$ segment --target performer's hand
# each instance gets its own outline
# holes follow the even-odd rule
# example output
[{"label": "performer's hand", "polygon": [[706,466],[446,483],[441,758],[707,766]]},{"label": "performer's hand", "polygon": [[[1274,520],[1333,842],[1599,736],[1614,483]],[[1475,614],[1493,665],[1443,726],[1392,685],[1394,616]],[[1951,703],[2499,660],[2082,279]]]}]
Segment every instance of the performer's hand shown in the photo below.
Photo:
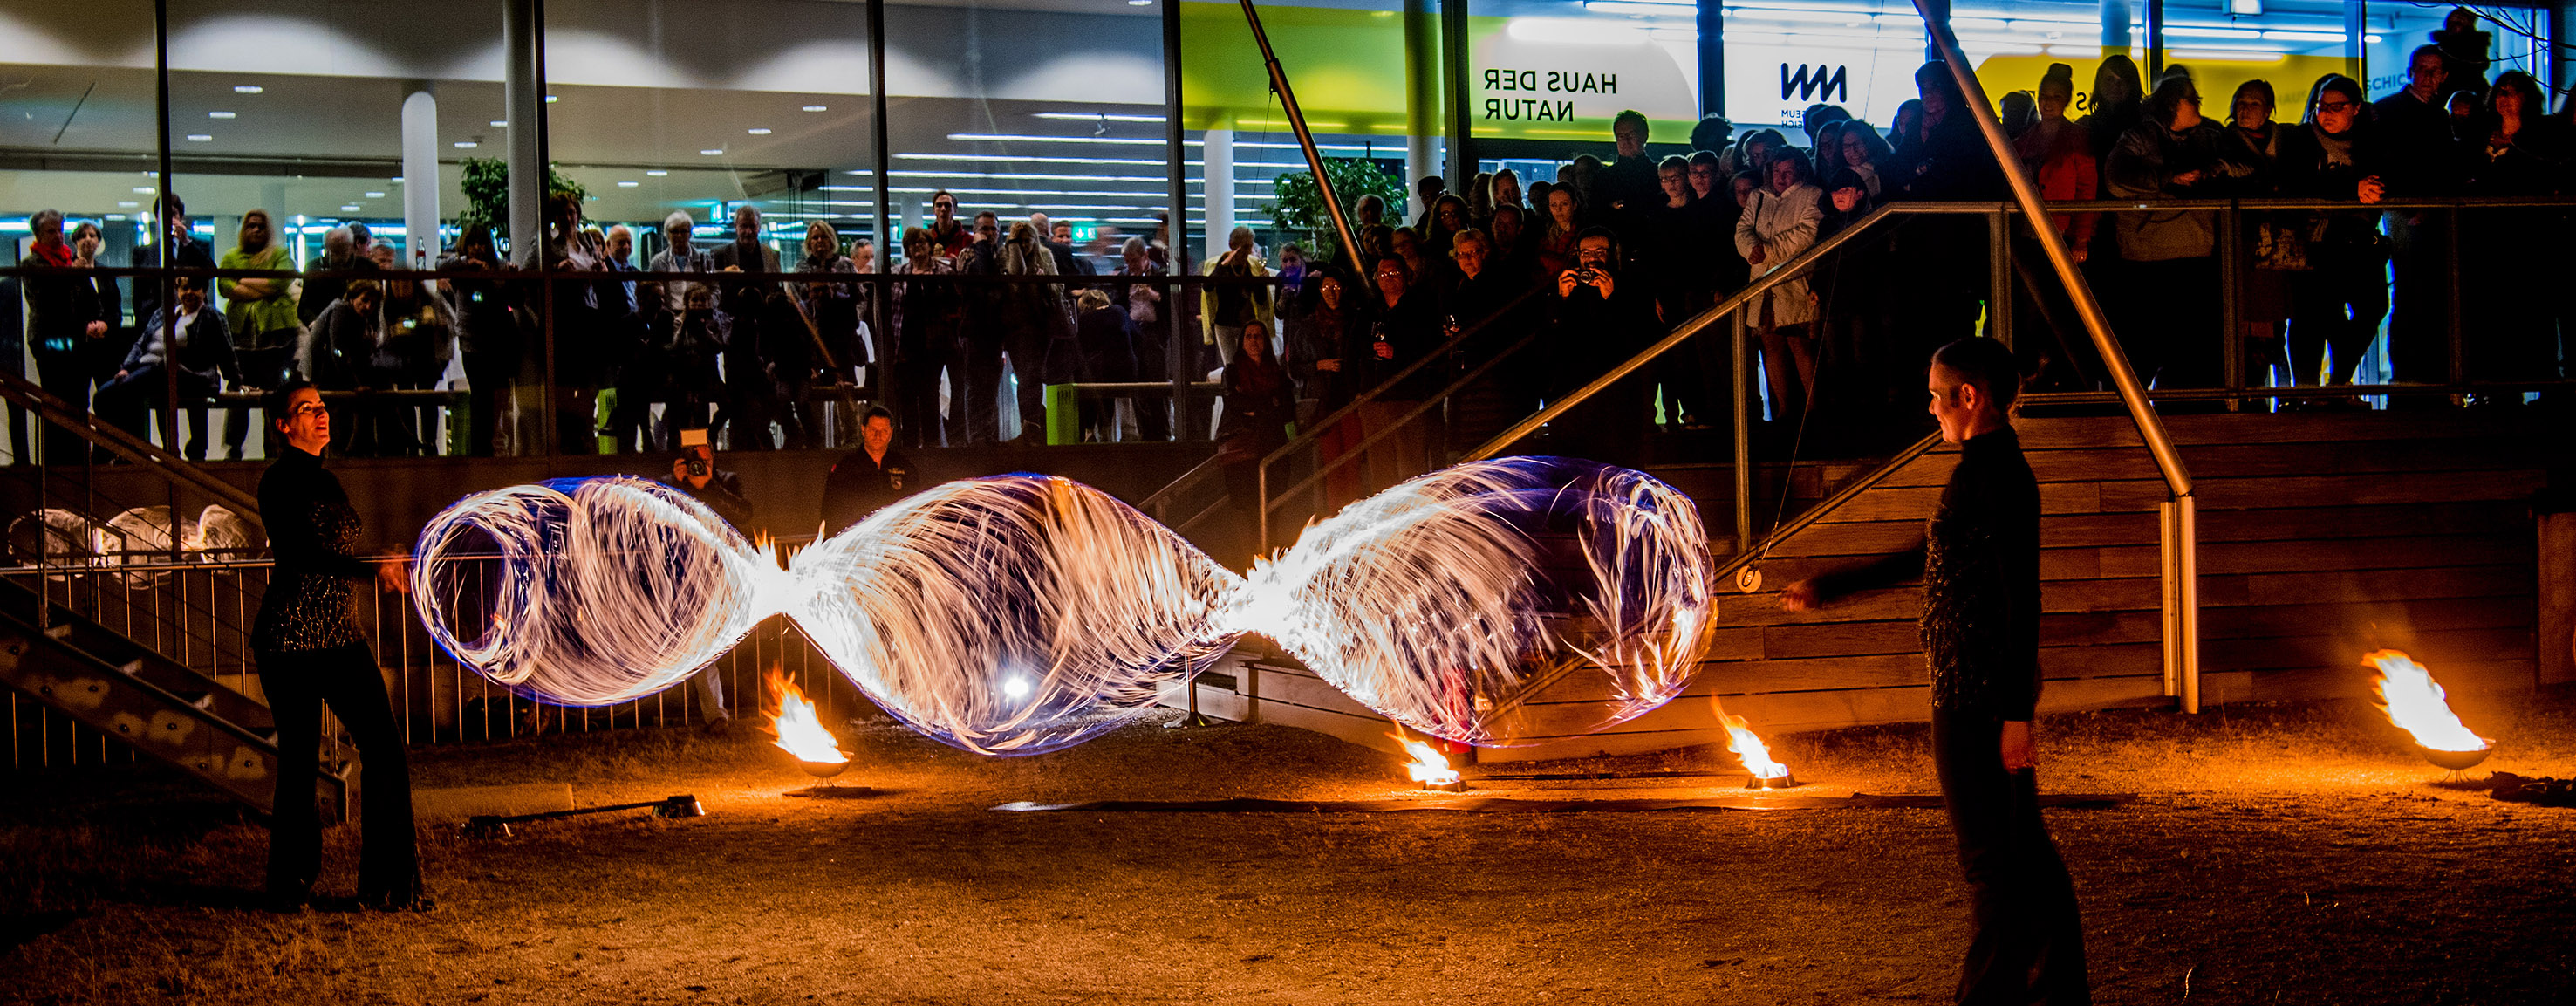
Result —
[{"label": "performer's hand", "polygon": [[2008,772],[2018,772],[2032,769],[2036,763],[2030,721],[2004,721],[2001,725],[2000,755],[2003,765]]},{"label": "performer's hand", "polygon": [[392,593],[409,594],[411,587],[409,575],[410,560],[409,556],[396,556],[379,563],[377,570],[377,582],[381,590]]},{"label": "performer's hand", "polygon": [[1800,580],[1783,587],[1778,599],[1781,609],[1793,612],[1804,612],[1817,610],[1821,606],[1817,591],[1811,580]]}]

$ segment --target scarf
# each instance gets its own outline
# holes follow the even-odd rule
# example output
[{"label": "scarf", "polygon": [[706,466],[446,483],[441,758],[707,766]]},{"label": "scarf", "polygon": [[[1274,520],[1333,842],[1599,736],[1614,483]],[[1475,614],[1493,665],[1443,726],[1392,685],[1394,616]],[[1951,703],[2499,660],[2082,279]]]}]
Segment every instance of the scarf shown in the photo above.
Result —
[{"label": "scarf", "polygon": [[2348,132],[2339,136],[2327,132],[2320,126],[2310,122],[2309,127],[2324,153],[2327,165],[2349,167],[2353,165],[2353,133]]},{"label": "scarf", "polygon": [[78,260],[76,254],[67,242],[50,244],[40,242],[33,245],[33,253],[42,265],[57,268],[72,268]]}]

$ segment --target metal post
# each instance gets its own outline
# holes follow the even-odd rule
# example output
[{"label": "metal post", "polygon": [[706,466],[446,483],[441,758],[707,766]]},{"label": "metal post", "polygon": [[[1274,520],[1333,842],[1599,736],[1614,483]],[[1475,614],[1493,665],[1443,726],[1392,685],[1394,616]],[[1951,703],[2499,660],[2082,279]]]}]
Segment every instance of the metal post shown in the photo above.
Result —
[{"label": "metal post", "polygon": [[1282,111],[1287,118],[1316,181],[1318,191],[1344,248],[1355,254],[1357,245],[1342,208],[1342,204],[1333,189],[1322,158],[1282,67],[1269,42],[1252,0],[1239,0],[1255,40],[1262,54],[1273,90],[1280,98]]},{"label": "metal post", "polygon": [[[2217,262],[2221,271],[2222,359],[2223,386],[2231,391],[2242,390],[2246,384],[2245,353],[2248,335],[2244,315],[2244,272],[2245,262],[2241,212],[2232,202],[2228,208],[2219,212]],[[2224,404],[2229,411],[2240,410],[2243,400],[2231,398]]]},{"label": "metal post", "polygon": [[[1167,277],[1175,279],[1189,271],[1186,235],[1186,162],[1183,129],[1184,102],[1179,4],[1168,1],[1162,4],[1163,48],[1166,92],[1165,131],[1168,191]],[[1175,281],[1161,286],[1163,323],[1166,328],[1165,364],[1169,381],[1170,434],[1176,442],[1189,440],[1186,429],[1191,377],[1185,364],[1182,298],[1187,288]],[[1138,407],[1144,409],[1146,399],[1140,399]]]},{"label": "metal post", "polygon": [[2160,579],[2164,664],[2164,694],[2179,698],[2183,713],[2198,713],[2200,708],[2198,599],[2196,549],[2189,547],[2197,538],[2195,497],[2184,496],[2159,503],[2160,540],[2162,556]]},{"label": "metal post", "polygon": [[1478,171],[1478,164],[1472,148],[1473,122],[1467,97],[1469,76],[1470,0],[1441,0],[1441,29],[1438,34],[1443,80],[1442,92],[1446,109],[1447,177],[1453,180],[1455,190],[1464,194]]},{"label": "metal post", "polygon": [[2440,214],[2444,225],[2446,299],[2443,312],[2446,323],[2446,383],[2456,386],[2462,384],[2466,377],[2464,335],[2461,315],[2462,301],[2462,288],[2460,240],[2462,213],[2456,206],[2448,209],[2424,211],[2424,218],[2429,220]]},{"label": "metal post", "polygon": [[[884,0],[868,0],[867,19],[870,42],[870,80],[875,192],[874,226],[877,234],[876,275],[888,275],[893,257],[903,246],[893,218],[889,176],[890,167]],[[892,407],[896,385],[893,364],[900,342],[898,334],[890,332],[892,284],[878,280],[871,296],[871,328],[876,346],[876,370],[871,374],[880,404]],[[858,426],[864,428],[865,415],[858,417]],[[913,436],[925,435],[928,431],[911,431]]]},{"label": "metal post", "polygon": [[1732,345],[1730,374],[1733,402],[1733,418],[1736,552],[1740,554],[1752,548],[1753,488],[1751,437],[1751,392],[1749,376],[1749,338],[1742,310],[1731,316]]},{"label": "metal post", "polygon": [[2012,332],[2013,273],[2008,215],[2000,206],[1988,218],[1989,267],[1988,334],[2008,348],[2014,348]]},{"label": "metal post", "polygon": [[2145,0],[2145,25],[2147,37],[2148,57],[2147,79],[2142,83],[2146,92],[2152,92],[2163,72],[2165,47],[2164,42],[2165,19],[2164,14],[2164,0]]},{"label": "metal post", "polygon": [[[1977,125],[2021,210],[2058,275],[2174,499],[2187,513],[2194,486],[2163,424],[2145,398],[2143,386],[2128,361],[2096,299],[2055,228],[2046,225],[2046,205],[2003,133],[1992,104],[1945,24],[1934,24],[1928,0],[1913,0],[1958,87],[1966,98],[1971,121]],[[2183,690],[2196,699],[2198,664],[2196,589],[2185,589],[2176,600],[2188,610],[2168,622],[2168,672],[2184,675]],[[2196,569],[2196,523],[2187,516],[2177,521],[2177,535],[2165,544],[2166,563],[2185,570]],[[2150,0],[2151,30],[2159,7],[2162,0]]]},{"label": "metal post", "polygon": [[[178,264],[172,259],[177,250],[169,236],[174,186],[171,142],[171,105],[168,45],[168,0],[155,0],[155,15],[157,150],[158,211],[152,224],[162,231],[156,238],[161,250],[157,258],[162,271],[150,277],[136,277],[136,283],[149,281],[157,285],[164,340],[162,431],[163,444],[175,454],[182,448],[177,431],[178,396],[177,317],[175,279],[170,269]],[[174,486],[170,503],[173,525],[169,543],[174,558],[178,547],[177,525],[178,503]],[[212,277],[199,279],[208,286],[207,302],[212,305]],[[198,430],[198,437],[207,439],[206,431]],[[137,319],[148,325],[149,318]]]}]

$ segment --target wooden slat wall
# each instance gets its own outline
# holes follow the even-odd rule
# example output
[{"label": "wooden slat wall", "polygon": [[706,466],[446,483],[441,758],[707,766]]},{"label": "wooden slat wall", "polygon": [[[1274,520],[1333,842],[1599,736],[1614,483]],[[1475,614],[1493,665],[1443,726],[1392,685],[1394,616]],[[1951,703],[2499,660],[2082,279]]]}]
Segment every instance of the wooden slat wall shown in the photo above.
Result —
[{"label": "wooden slat wall", "polygon": [[[2200,512],[2204,703],[2368,694],[2359,656],[2383,645],[2409,650],[2456,693],[2527,687],[2536,682],[2536,528],[2525,503],[2566,448],[2520,422],[2446,413],[2182,415],[2167,422],[2197,483]],[[1531,745],[1482,753],[1486,761],[1645,751],[1718,741],[1711,696],[1767,732],[1922,719],[1929,714],[1916,626],[1919,585],[1866,593],[1820,613],[1779,611],[1775,589],[1813,573],[1911,544],[1957,458],[1947,446],[1923,456],[1773,551],[1759,595],[1724,594],[1701,671],[1684,697],[1618,728],[1589,734],[1600,697],[1573,680],[1551,689],[1530,709]],[[2019,425],[2043,498],[2043,710],[2162,704],[2157,507],[2167,491],[2126,417],[2025,419]],[[1337,694],[1303,699],[1242,696],[1245,716],[1320,728],[1362,743],[1386,726]],[[1264,673],[1265,684],[1302,672]]]}]

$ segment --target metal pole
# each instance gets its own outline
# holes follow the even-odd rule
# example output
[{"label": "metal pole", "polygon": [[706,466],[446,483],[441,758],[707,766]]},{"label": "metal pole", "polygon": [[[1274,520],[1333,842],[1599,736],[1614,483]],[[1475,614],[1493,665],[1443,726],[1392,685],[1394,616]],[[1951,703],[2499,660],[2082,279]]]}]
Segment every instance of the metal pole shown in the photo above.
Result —
[{"label": "metal pole", "polygon": [[1751,440],[1751,392],[1749,374],[1749,338],[1742,310],[1731,316],[1731,356],[1730,376],[1733,405],[1733,427],[1736,551],[1740,554],[1752,548],[1753,488]]},{"label": "metal pole", "polygon": [[[869,0],[867,6],[870,41],[870,73],[872,128],[874,155],[876,255],[874,261],[876,275],[888,275],[894,254],[902,248],[901,236],[894,230],[889,177],[890,167],[884,0]],[[894,359],[900,343],[898,334],[890,332],[892,284],[877,281],[871,297],[871,331],[874,336],[876,368],[871,375],[880,405],[890,405],[895,399]],[[866,417],[862,414],[855,424],[863,429]],[[921,436],[928,431],[912,431],[910,435]]]},{"label": "metal pole", "polygon": [[2460,241],[2462,213],[2456,208],[2446,211],[2424,212],[2424,219],[2431,220],[2438,213],[2442,219],[2447,268],[2445,269],[2446,299],[2443,312],[2446,322],[2446,383],[2456,385],[2463,383],[2465,378],[2464,333],[2461,316],[2462,288]]},{"label": "metal pole", "polygon": [[1333,189],[1320,154],[1280,63],[1268,40],[1252,0],[1240,0],[1255,40],[1263,56],[1273,89],[1279,96],[1281,105],[1314,176],[1319,193],[1347,254],[1356,254],[1357,246],[1341,205]]},{"label": "metal pole", "polygon": [[[157,257],[162,271],[148,279],[159,287],[156,301],[163,319],[164,349],[162,371],[164,390],[161,427],[164,445],[176,454],[181,447],[177,432],[178,390],[178,362],[175,335],[177,318],[175,280],[169,269],[177,264],[169,226],[174,187],[171,143],[171,104],[168,47],[168,0],[155,0],[156,83],[158,212],[153,224],[163,232],[155,238],[161,250]],[[169,543],[175,557],[178,546],[176,526],[178,503],[174,486],[170,503],[174,524]],[[198,436],[205,439],[205,431],[198,430]],[[211,284],[211,277],[198,280]],[[139,320],[148,325],[151,319],[144,318]]]},{"label": "metal pole", "polygon": [[[2221,270],[2222,362],[2223,386],[2231,391],[2241,390],[2246,383],[2245,353],[2247,334],[2244,317],[2244,264],[2241,211],[2232,205],[2219,213],[2217,261]],[[2226,403],[2228,411],[2237,411],[2242,405],[2241,399],[2229,398]]]},{"label": "metal pole", "polygon": [[2012,332],[2013,271],[2011,260],[2010,232],[2005,212],[1999,208],[1988,218],[1989,265],[1988,334],[2008,348],[2015,348]]},{"label": "metal pole", "polygon": [[[2072,259],[2062,236],[2047,225],[2046,205],[2003,134],[1993,106],[1946,29],[1930,31],[1955,82],[1967,98],[1967,113],[1983,134],[2023,215],[2035,224],[2032,229],[2067,292],[2141,434],[2173,496],[2190,496],[2193,484],[2159,418],[2145,398],[2144,389],[2122,351],[2096,298]],[[1928,26],[1931,22],[1925,0],[1914,0],[1919,11],[1925,11]]]},{"label": "metal pole", "polygon": [[1439,33],[1443,74],[1442,94],[1447,113],[1448,176],[1461,193],[1470,185],[1478,170],[1478,163],[1472,150],[1473,122],[1468,105],[1469,54],[1468,50],[1470,0],[1441,0],[1441,29]]},{"label": "metal pole", "polygon": [[[1183,128],[1184,103],[1179,3],[1168,0],[1161,5],[1166,96],[1165,130],[1168,192],[1166,276],[1175,279],[1189,271],[1186,232],[1186,161]],[[1171,385],[1168,397],[1170,412],[1169,434],[1176,442],[1189,440],[1186,428],[1191,379],[1184,349],[1195,349],[1195,342],[1185,348],[1182,303],[1187,288],[1176,281],[1162,285],[1162,320],[1166,330],[1165,364]],[[1137,407],[1149,407],[1142,398]]]},{"label": "metal pole", "polygon": [[[2185,583],[2166,592],[2171,609],[2166,622],[2168,673],[2181,675],[2186,711],[2196,711],[2198,660],[2196,589],[2189,588],[2187,572],[2196,570],[2196,523],[2188,517],[2194,485],[2162,423],[2145,398],[2143,387],[2125,356],[2099,304],[2070,255],[2063,238],[2048,222],[2045,204],[2003,132],[1993,106],[1945,24],[1936,24],[1929,7],[1933,0],[1913,0],[1955,83],[1967,99],[1966,110],[1983,136],[2013,194],[2073,304],[2183,516],[2175,520],[2175,535],[2164,543],[2165,563]],[[2151,45],[2158,41],[2161,0],[2150,0]]]}]

